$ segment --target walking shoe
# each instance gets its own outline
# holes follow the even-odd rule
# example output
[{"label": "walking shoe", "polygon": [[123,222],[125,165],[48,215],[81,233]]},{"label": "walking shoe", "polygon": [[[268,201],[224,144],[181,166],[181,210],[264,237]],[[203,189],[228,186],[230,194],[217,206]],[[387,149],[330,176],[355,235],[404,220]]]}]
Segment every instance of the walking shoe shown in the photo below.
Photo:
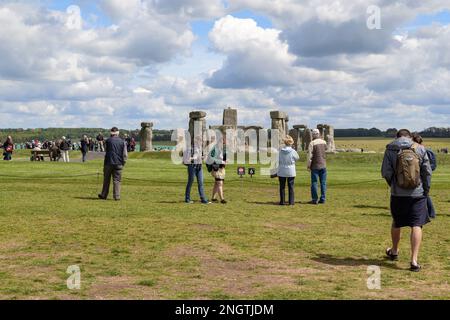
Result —
[{"label": "walking shoe", "polygon": [[393,261],[397,261],[398,259],[398,251],[397,254],[393,254],[391,248],[387,248],[389,249],[386,249],[386,254],[389,259]]},{"label": "walking shoe", "polygon": [[411,263],[410,266],[410,271],[414,272],[418,272],[420,271],[422,267],[418,264],[415,264]]}]

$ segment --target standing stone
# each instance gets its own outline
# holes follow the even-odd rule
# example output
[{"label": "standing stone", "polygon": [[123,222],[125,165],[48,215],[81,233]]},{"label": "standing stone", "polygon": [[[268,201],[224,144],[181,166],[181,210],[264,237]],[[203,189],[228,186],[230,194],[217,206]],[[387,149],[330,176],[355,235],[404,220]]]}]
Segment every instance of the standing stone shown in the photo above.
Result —
[{"label": "standing stone", "polygon": [[298,151],[305,151],[307,147],[305,147],[304,140],[304,134],[307,127],[306,125],[294,125],[292,130],[291,128],[290,133],[290,135],[293,136],[295,149]]},{"label": "standing stone", "polygon": [[287,115],[283,112],[279,111],[271,111],[270,114],[272,122],[271,129],[274,130],[278,130],[279,132],[279,146],[283,145],[283,140],[285,137],[287,133],[287,129],[286,122]]},{"label": "standing stone", "polygon": [[202,147],[206,147],[206,142],[204,139],[207,130],[206,123],[206,112],[200,111],[194,111],[189,114],[190,119],[189,124],[189,130],[191,138],[191,145],[195,144],[194,143],[194,138],[197,136],[201,137],[202,141]]},{"label": "standing stone", "polygon": [[221,123],[225,126],[233,126],[237,128],[238,122],[237,113],[237,109],[234,109],[228,108],[224,110],[223,115],[223,123]]},{"label": "standing stone", "polygon": [[325,140],[327,143],[327,151],[332,153],[336,152],[336,148],[334,136],[334,127],[330,125],[324,125],[324,134]]},{"label": "standing stone", "polygon": [[[244,131],[246,134],[248,130],[254,130],[256,134],[256,140],[257,138],[256,146],[256,150],[250,150],[248,147],[248,151],[257,152],[259,152],[260,148],[260,131],[264,128],[261,126],[247,126],[243,127],[239,127],[239,128],[244,130]],[[250,144],[249,137],[246,137],[246,146],[250,146]]]},{"label": "standing stone", "polygon": [[303,143],[302,143],[304,147],[304,151],[307,151],[313,139],[312,132],[312,130],[308,128],[306,128],[303,133]]},{"label": "standing stone", "polygon": [[318,124],[317,127],[318,131],[319,130],[321,138],[325,140],[325,126],[327,125],[322,124]]},{"label": "standing stone", "polygon": [[301,147],[301,137],[299,140],[299,130],[298,130],[294,128],[290,130],[289,131],[289,135],[293,138],[294,142],[293,148],[298,151],[299,151],[299,144]]},{"label": "standing stone", "polygon": [[153,151],[152,142],[153,132],[152,134],[153,123],[149,122],[142,122],[141,124],[140,139],[140,151],[142,152],[146,152]]}]

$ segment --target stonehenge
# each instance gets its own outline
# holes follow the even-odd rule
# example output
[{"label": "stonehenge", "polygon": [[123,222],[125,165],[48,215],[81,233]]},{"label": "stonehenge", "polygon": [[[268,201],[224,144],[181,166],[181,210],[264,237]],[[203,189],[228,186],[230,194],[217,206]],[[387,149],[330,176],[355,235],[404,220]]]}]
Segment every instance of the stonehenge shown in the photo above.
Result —
[{"label": "stonehenge", "polygon": [[[209,130],[218,130],[222,134],[223,138],[227,143],[228,150],[243,151],[236,148],[238,147],[243,148],[247,151],[251,151],[256,152],[260,151],[260,147],[266,148],[268,146],[260,146],[260,132],[265,129],[259,125],[238,126],[238,110],[229,107],[223,110],[223,117],[221,125],[213,125],[209,126]],[[307,151],[312,140],[312,130],[306,124],[293,125],[290,131],[288,125],[289,121],[289,117],[285,112],[276,110],[277,111],[270,111],[272,138],[275,138],[274,134],[274,130],[278,130],[278,147],[282,147],[284,138],[289,134],[294,140],[294,148],[298,151]],[[206,122],[206,112],[202,111],[193,111],[189,113],[189,129],[187,133],[186,139],[190,138],[192,146],[195,143],[196,137],[200,137],[202,147],[206,147],[210,139]],[[327,124],[318,124],[316,128],[320,131],[321,138],[325,140],[327,144],[327,152],[333,153],[337,152],[334,136],[334,127]],[[149,122],[142,122],[140,135],[141,147],[141,151],[145,152],[153,150],[152,143],[152,133],[153,123]],[[176,133],[177,137],[182,136],[181,133]],[[227,137],[230,133],[234,135],[231,137]],[[256,137],[256,142],[252,140]]]}]

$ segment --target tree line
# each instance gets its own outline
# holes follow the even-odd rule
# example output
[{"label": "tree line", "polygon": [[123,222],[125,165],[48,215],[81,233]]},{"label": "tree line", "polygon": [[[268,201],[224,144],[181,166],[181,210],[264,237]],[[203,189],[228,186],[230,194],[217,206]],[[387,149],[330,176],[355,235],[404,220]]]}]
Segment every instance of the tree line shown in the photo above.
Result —
[{"label": "tree line", "polygon": [[[18,128],[20,129],[0,129],[0,137],[1,141],[5,140],[8,135],[12,136],[15,143],[25,143],[37,139],[41,141],[53,141],[59,139],[63,136],[73,141],[79,141],[83,135],[94,138],[100,133],[106,137],[109,137],[109,129],[99,128],[47,128],[25,129]],[[153,141],[170,141],[172,131],[168,130],[153,130]],[[128,134],[130,136],[138,140],[140,131],[139,129],[134,130],[120,129],[122,135]]]},{"label": "tree line", "polygon": [[[335,137],[381,137],[390,138],[395,137],[398,130],[397,128],[390,128],[384,131],[376,128],[366,129],[368,128],[358,128],[356,129],[335,129]],[[450,128],[443,128],[431,127],[419,132],[420,136],[431,138],[450,138]]]}]

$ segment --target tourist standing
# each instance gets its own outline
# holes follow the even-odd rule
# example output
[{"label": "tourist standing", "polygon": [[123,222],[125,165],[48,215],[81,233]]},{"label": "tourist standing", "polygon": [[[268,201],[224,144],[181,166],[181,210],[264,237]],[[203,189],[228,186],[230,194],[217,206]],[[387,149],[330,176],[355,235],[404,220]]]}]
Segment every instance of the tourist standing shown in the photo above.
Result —
[{"label": "tourist standing", "polygon": [[110,138],[106,140],[105,145],[104,174],[103,188],[101,194],[97,195],[100,199],[107,200],[110,188],[111,178],[113,179],[113,194],[114,200],[119,201],[121,198],[121,184],[122,172],[128,158],[128,155],[125,141],[118,137],[120,133],[118,127],[112,127],[110,134],[111,134]]},{"label": "tourist standing", "polygon": [[208,204],[209,202],[206,196],[204,190],[203,165],[202,138],[196,138],[194,144],[195,145],[186,145],[186,149],[183,153],[183,164],[187,166],[188,176],[188,180],[185,192],[185,202],[189,204],[194,203],[191,199],[191,189],[195,179],[197,179],[198,189],[199,194],[200,198],[202,204]]},{"label": "tourist standing", "polygon": [[288,185],[289,205],[294,205],[295,201],[294,186],[296,174],[296,163],[299,159],[298,153],[292,147],[294,141],[291,136],[287,135],[283,140],[285,146],[281,148],[279,153],[277,174],[279,181],[279,188],[280,200],[279,205],[286,205],[285,196],[285,192],[286,184]]},{"label": "tourist standing", "polygon": [[[316,129],[312,129],[312,134],[313,140],[310,144],[308,148],[308,157],[307,168],[311,173],[311,195],[312,199],[310,203],[315,205],[319,204],[323,204],[326,202],[327,180],[326,157],[327,145],[326,141],[321,138],[320,130]],[[320,180],[321,191],[321,195],[319,200],[318,191],[318,184]]]},{"label": "tourist standing", "polygon": [[86,162],[87,154],[89,150],[89,141],[87,136],[85,135],[84,135],[80,142],[80,148],[82,155],[82,161],[83,163]]},{"label": "tourist standing", "polygon": [[62,159],[63,157],[63,162],[68,163],[70,162],[69,152],[70,148],[70,145],[65,136],[63,136],[59,146],[61,153]]},{"label": "tourist standing", "polygon": [[[226,148],[225,141],[222,136],[219,141],[213,148],[209,154],[208,164],[210,164],[211,174],[214,179],[214,185],[212,193],[212,202],[216,202],[220,201],[223,205],[227,203],[224,196],[224,184],[226,173]],[[219,199],[216,198],[219,197]]]},{"label": "tourist standing", "polygon": [[105,145],[104,138],[102,134],[103,133],[99,133],[96,138],[98,146],[98,151],[101,152],[105,152]]},{"label": "tourist standing", "polygon": [[424,147],[414,142],[410,130],[404,129],[397,132],[397,138],[390,144],[386,148],[382,166],[382,175],[387,182],[391,189],[391,212],[393,219],[393,223],[391,228],[392,248],[388,248],[386,251],[387,256],[392,260],[397,260],[399,252],[399,245],[402,227],[411,227],[411,255],[410,270],[416,272],[420,271],[421,267],[418,262],[418,258],[422,237],[422,227],[429,222],[427,203],[427,199],[430,189],[432,171],[427,153]]},{"label": "tourist standing", "polygon": [[6,161],[10,161],[12,160],[12,156],[14,149],[14,144],[11,136],[8,136],[6,140],[3,145],[4,153],[3,152],[4,157],[3,160]]}]

